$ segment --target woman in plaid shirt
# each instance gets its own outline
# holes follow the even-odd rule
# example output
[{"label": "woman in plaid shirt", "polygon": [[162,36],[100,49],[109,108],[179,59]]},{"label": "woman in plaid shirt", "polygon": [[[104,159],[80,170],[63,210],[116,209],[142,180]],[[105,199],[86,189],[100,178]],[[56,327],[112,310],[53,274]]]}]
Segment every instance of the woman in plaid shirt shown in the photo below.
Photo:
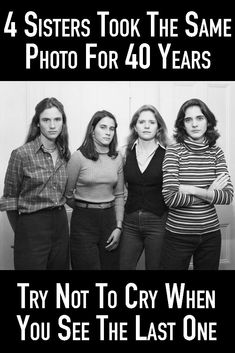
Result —
[{"label": "woman in plaid shirt", "polygon": [[12,152],[5,177],[4,192],[3,196],[0,200],[0,211],[6,211],[10,223],[15,234],[14,249],[14,265],[16,270],[69,269],[68,247],[69,241],[68,220],[64,206],[66,200],[64,194],[67,178],[66,165],[70,157],[70,152],[68,146],[68,136],[64,106],[55,98],[46,98],[37,104],[25,144]]}]

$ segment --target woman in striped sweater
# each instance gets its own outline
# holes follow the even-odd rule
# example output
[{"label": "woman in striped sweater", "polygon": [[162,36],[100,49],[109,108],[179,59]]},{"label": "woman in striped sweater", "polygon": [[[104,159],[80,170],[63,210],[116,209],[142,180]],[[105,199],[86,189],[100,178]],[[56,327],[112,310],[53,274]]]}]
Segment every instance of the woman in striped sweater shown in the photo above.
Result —
[{"label": "woman in striped sweater", "polygon": [[183,104],[179,110],[175,124],[176,132],[174,136],[177,143],[167,148],[163,165],[163,193],[165,202],[169,207],[169,211],[166,226],[166,235],[162,255],[162,268],[168,270],[187,270],[192,256],[194,269],[203,270],[217,270],[219,266],[221,243],[221,235],[218,217],[214,205],[231,204],[233,197],[233,186],[230,179],[223,151],[216,144],[219,134],[216,129],[216,118],[204,102],[198,99],[190,99]]}]

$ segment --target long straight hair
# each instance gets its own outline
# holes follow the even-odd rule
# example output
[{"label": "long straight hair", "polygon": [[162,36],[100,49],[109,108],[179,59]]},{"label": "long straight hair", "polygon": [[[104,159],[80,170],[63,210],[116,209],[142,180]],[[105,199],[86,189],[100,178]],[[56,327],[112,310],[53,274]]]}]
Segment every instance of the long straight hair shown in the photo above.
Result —
[{"label": "long straight hair", "polygon": [[92,117],[87,127],[87,128],[84,140],[82,144],[79,148],[81,152],[85,157],[94,161],[98,160],[99,156],[98,152],[96,150],[93,137],[93,133],[96,126],[102,118],[107,117],[113,119],[115,126],[114,135],[109,147],[108,157],[116,158],[118,154],[117,149],[117,133],[116,131],[117,127],[117,123],[116,119],[113,114],[108,111],[104,110],[100,111],[97,111]]},{"label": "long straight hair", "polygon": [[143,105],[135,112],[129,125],[130,133],[127,139],[127,146],[126,153],[128,154],[131,150],[134,143],[138,138],[138,134],[135,129],[138,119],[141,113],[145,111],[149,111],[152,112],[158,124],[158,129],[156,134],[156,138],[159,143],[163,146],[165,147],[167,146],[169,142],[167,132],[167,128],[164,120],[158,110],[152,105]]},{"label": "long straight hair", "polygon": [[56,139],[56,145],[57,145],[60,157],[64,159],[67,162],[69,159],[71,154],[69,150],[68,143],[67,117],[65,113],[63,104],[55,98],[51,97],[52,98],[46,98],[41,101],[36,105],[35,109],[35,113],[32,119],[26,139],[25,143],[27,143],[35,139],[36,137],[40,135],[41,131],[40,132],[39,122],[40,116],[44,110],[49,109],[53,107],[55,107],[59,110],[62,115],[63,123],[61,132],[57,138]]}]

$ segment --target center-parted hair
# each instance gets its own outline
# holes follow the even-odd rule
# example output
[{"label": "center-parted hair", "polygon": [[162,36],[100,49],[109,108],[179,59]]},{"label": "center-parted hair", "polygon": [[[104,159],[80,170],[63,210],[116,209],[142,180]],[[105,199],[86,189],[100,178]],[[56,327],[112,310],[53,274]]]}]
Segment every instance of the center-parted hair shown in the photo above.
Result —
[{"label": "center-parted hair", "polygon": [[220,135],[216,129],[216,127],[215,129],[217,123],[216,119],[214,115],[205,103],[199,99],[195,98],[193,98],[183,103],[179,110],[175,123],[175,130],[174,137],[178,143],[183,143],[186,138],[188,137],[187,133],[185,129],[184,122],[185,115],[187,108],[194,106],[198,106],[207,120],[207,130],[205,134],[205,136],[207,140],[210,147],[213,146]]},{"label": "center-parted hair", "polygon": [[158,110],[152,105],[143,105],[135,112],[129,125],[130,133],[127,139],[127,155],[130,151],[134,143],[138,138],[138,134],[135,129],[138,119],[141,113],[145,111],[149,111],[152,112],[158,124],[158,128],[156,136],[157,141],[163,146],[166,147],[168,144],[167,128],[164,120]]},{"label": "center-parted hair", "polygon": [[71,154],[70,153],[68,145],[68,137],[67,122],[67,118],[65,113],[63,104],[55,98],[51,97],[52,98],[46,98],[41,101],[36,105],[35,109],[35,113],[32,119],[28,133],[25,143],[27,143],[33,140],[38,136],[40,135],[40,131],[39,122],[41,113],[45,110],[50,108],[55,107],[59,110],[62,115],[63,125],[62,124],[62,129],[60,134],[56,139],[56,145],[57,145],[60,157],[67,161],[69,160]]},{"label": "center-parted hair", "polygon": [[97,161],[99,157],[99,153],[96,150],[93,137],[93,133],[96,126],[99,122],[99,121],[105,117],[109,117],[110,118],[114,121],[115,126],[114,135],[109,147],[108,157],[116,158],[118,154],[117,149],[117,134],[116,130],[118,125],[116,119],[113,114],[108,111],[104,110],[100,110],[102,111],[97,111],[92,117],[87,127],[87,128],[84,140],[82,144],[79,148],[81,152],[85,157],[94,161]]}]

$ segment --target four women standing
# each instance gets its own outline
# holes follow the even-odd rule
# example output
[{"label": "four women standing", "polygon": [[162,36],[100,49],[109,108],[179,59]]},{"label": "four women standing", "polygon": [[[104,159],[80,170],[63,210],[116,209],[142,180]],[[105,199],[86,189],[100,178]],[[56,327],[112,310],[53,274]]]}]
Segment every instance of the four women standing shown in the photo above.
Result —
[{"label": "four women standing", "polygon": [[[145,266],[147,270],[168,269],[187,270],[192,256],[195,269],[218,269],[219,265],[221,242],[220,227],[214,204],[230,204],[233,198],[233,188],[228,172],[223,152],[215,143],[219,135],[215,128],[216,119],[205,103],[197,99],[192,99],[184,103],[180,109],[175,123],[176,131],[175,136],[177,143],[168,147],[165,153],[167,142],[167,131],[165,122],[155,107],[151,105],[144,105],[135,113],[130,124],[130,133],[124,159],[117,151],[117,121],[111,113],[105,110],[96,112],[88,125],[85,138],[79,149],[70,157],[65,113],[62,104],[54,98],[46,98],[37,105],[25,145],[12,152],[5,179],[4,195],[0,200],[0,208],[7,211],[9,220],[15,233],[14,258],[15,269],[69,269],[68,252],[68,223],[64,206],[65,200],[73,208],[70,233],[71,261],[72,269],[100,270],[135,269],[141,254],[145,249]],[[122,226],[124,210],[124,175],[127,192],[124,223]]]}]

